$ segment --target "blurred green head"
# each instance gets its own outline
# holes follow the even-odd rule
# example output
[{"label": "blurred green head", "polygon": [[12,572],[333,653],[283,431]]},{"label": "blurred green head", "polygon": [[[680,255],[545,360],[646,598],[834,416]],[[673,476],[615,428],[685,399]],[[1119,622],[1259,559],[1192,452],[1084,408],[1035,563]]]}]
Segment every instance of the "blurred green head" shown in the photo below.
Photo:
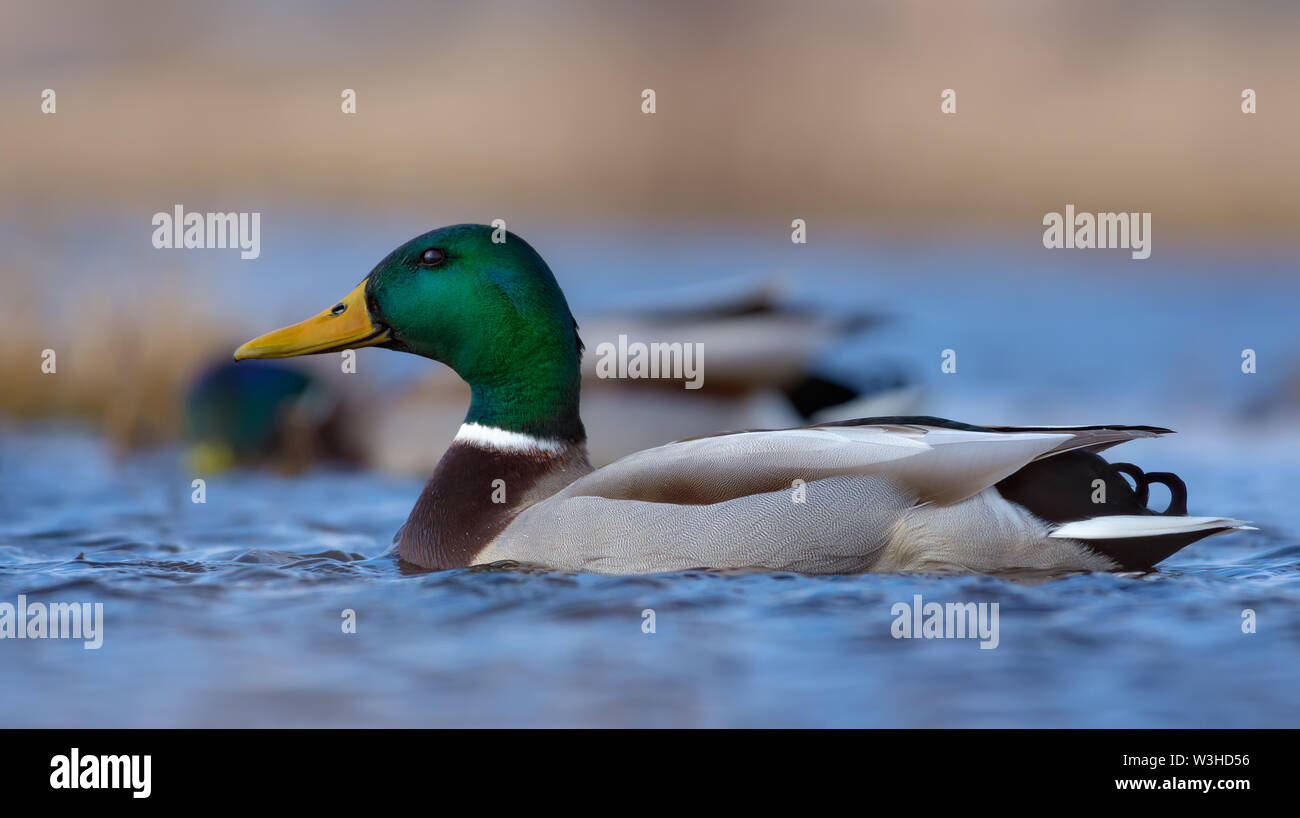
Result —
[{"label": "blurred green head", "polygon": [[271,462],[283,453],[287,430],[294,414],[318,387],[305,373],[279,364],[258,361],[256,366],[237,366],[225,361],[204,368],[189,388],[184,401],[183,428],[190,468],[199,474],[217,474],[231,467]]}]

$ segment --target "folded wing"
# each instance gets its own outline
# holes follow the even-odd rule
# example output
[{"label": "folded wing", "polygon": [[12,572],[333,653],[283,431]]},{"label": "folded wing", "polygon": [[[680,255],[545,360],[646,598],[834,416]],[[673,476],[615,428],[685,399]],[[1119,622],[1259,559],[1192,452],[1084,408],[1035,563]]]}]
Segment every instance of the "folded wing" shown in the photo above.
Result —
[{"label": "folded wing", "polygon": [[976,427],[929,418],[905,419],[862,420],[793,429],[737,432],[681,441],[629,455],[570,484],[560,495],[695,505],[720,502],[748,495],[789,488],[796,479],[809,482],[842,475],[873,475],[896,483],[914,495],[916,503],[953,504],[976,494],[1035,460],[1079,448],[1094,451],[1131,439],[1154,436],[1168,431],[1151,427]]}]

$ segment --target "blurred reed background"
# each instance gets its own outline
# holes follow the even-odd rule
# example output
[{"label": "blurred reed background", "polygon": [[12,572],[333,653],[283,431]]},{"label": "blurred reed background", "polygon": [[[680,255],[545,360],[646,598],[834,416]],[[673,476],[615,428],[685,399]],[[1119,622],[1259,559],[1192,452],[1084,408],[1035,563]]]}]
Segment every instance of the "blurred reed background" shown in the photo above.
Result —
[{"label": "blurred reed background", "polygon": [[[815,231],[915,245],[956,236],[1001,237],[1015,246],[1037,246],[1043,214],[1073,202],[1081,210],[1146,210],[1155,213],[1156,242],[1231,253],[1236,246],[1285,244],[1300,213],[1300,81],[1296,53],[1300,7],[1293,3],[1077,2],[482,2],[105,3],[4,1],[0,3],[0,118],[4,308],[0,411],[34,417],[69,413],[91,418],[125,442],[164,437],[174,426],[179,385],[200,360],[263,325],[233,318],[215,294],[296,263],[309,281],[315,266],[338,276],[337,247],[323,241],[314,254],[249,263],[223,251],[181,254],[151,249],[149,216],[181,202],[190,210],[263,211],[263,245],[272,245],[276,222],[312,225],[325,238],[350,223],[394,225],[357,252],[375,261],[396,242],[441,223],[508,216],[512,227],[537,243],[538,224],[669,237],[710,224],[787,241],[791,217],[807,218]],[[337,295],[332,284],[295,291],[282,318],[299,318]],[[38,353],[56,347],[69,377],[43,378]],[[1249,86],[1259,94],[1259,114],[1243,116],[1239,96]],[[47,87],[57,91],[58,114],[42,115],[39,94]],[[957,90],[957,116],[939,113],[940,91]],[[339,113],[343,88],[357,90],[357,115]],[[641,114],[641,89],[657,91],[657,114]]]}]

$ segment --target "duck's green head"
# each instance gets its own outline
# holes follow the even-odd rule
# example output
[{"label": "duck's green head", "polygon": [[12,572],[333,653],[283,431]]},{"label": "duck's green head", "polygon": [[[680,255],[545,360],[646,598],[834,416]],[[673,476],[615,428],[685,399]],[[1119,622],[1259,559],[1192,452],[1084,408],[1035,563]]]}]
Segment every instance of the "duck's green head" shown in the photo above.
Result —
[{"label": "duck's green head", "polygon": [[348,296],[312,318],[253,339],[236,350],[234,358],[275,358],[326,353],[375,345],[421,355],[447,364],[472,386],[473,398],[467,421],[546,438],[577,440],[583,436],[577,410],[581,342],[565,298],[547,264],[527,242],[503,229],[466,223],[437,229],[412,239],[389,253]]}]

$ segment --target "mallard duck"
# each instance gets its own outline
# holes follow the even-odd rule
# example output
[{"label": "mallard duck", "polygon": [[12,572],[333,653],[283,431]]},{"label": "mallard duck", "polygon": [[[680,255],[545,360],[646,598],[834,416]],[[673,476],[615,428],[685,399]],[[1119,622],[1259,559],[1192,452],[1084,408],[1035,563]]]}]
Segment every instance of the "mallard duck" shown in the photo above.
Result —
[{"label": "mallard duck", "polygon": [[[439,570],[510,560],[560,570],[612,574],[672,571],[700,567],[830,573],[881,571],[984,572],[1008,569],[1087,570],[1147,569],[1197,539],[1246,526],[1226,517],[1186,516],[1186,490],[1176,476],[1106,462],[1096,452],[1123,442],[1169,432],[1150,426],[984,427],[931,417],[877,417],[784,429],[722,433],[657,446],[592,470],[579,411],[581,340],[564,295],[546,262],[527,242],[510,233],[497,243],[487,225],[458,225],[427,232],[392,251],[343,299],[312,318],[254,339],[235,350],[235,359],[285,357],[378,345],[445,363],[471,386],[468,413],[395,540],[401,560]],[[1173,501],[1163,514],[1145,507],[1151,483],[1168,485]]]},{"label": "mallard duck", "polygon": [[189,468],[200,474],[212,474],[239,466],[267,466],[283,472],[295,472],[316,461],[355,463],[359,459],[354,444],[347,432],[349,411],[341,399],[307,371],[264,361],[236,365],[227,359],[202,368],[187,390],[183,404],[183,431]]}]

